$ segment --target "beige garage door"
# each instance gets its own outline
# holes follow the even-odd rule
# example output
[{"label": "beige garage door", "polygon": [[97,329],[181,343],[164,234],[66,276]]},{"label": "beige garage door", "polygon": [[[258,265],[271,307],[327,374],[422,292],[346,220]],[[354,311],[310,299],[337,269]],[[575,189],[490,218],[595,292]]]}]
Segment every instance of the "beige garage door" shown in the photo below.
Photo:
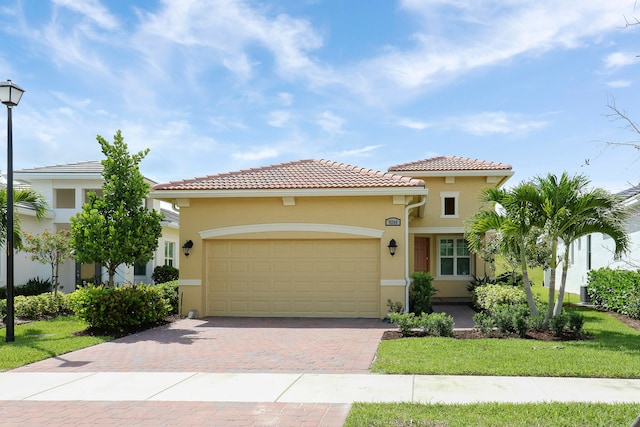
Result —
[{"label": "beige garage door", "polygon": [[372,239],[350,240],[216,240],[207,242],[207,315],[240,316],[355,317],[379,318],[379,241]]}]

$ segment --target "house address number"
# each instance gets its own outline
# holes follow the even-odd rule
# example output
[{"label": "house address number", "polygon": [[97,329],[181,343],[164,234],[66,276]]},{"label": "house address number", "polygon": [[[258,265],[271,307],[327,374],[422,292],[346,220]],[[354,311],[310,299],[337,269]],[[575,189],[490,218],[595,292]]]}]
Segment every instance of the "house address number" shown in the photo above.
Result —
[{"label": "house address number", "polygon": [[395,217],[392,217],[385,219],[385,226],[399,226],[401,225],[401,221],[399,218]]}]

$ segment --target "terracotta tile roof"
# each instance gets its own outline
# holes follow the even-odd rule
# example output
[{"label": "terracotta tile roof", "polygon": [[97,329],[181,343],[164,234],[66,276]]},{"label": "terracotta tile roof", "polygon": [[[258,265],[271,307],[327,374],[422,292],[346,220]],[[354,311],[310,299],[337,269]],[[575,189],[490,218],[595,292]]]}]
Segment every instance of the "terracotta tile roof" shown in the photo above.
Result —
[{"label": "terracotta tile roof", "polygon": [[192,179],[172,182],[154,186],[153,190],[255,190],[288,189],[371,188],[398,187],[424,187],[424,181],[390,173],[381,172],[326,160],[302,160],[291,162]]},{"label": "terracotta tile roof", "polygon": [[494,162],[490,162],[474,159],[452,156],[440,156],[419,161],[392,166],[388,170],[391,172],[416,171],[467,171],[488,170],[495,171],[500,170],[511,171],[512,165]]}]

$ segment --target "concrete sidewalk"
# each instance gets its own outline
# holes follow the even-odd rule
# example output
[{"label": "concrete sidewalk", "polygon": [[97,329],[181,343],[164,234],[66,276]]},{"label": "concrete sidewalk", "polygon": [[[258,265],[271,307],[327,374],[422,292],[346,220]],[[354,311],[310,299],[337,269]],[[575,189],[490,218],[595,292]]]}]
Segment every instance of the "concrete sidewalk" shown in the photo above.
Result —
[{"label": "concrete sidewalk", "polygon": [[141,372],[86,372],[54,373],[0,372],[0,401],[42,401],[179,402],[248,402],[349,404],[353,402],[420,402],[425,403],[520,402],[569,402],[573,401],[619,403],[640,403],[640,379],[595,379],[573,378],[398,375],[354,374],[239,373]]}]

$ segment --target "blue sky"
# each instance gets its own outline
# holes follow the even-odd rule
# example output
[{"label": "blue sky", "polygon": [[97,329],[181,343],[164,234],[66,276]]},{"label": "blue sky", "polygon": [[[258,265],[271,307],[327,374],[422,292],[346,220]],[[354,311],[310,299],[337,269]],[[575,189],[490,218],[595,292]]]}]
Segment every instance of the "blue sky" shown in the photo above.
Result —
[{"label": "blue sky", "polygon": [[[625,26],[640,16],[635,0],[537,0],[399,0],[296,0],[247,1],[233,0],[128,1],[82,0],[22,1],[6,0],[0,6],[0,80],[11,79],[27,91],[14,113],[14,166],[24,168],[104,158],[95,139],[98,134],[110,140],[120,128],[131,150],[152,149],[140,168],[147,177],[163,182],[309,158],[326,159],[384,171],[390,166],[444,154],[512,164],[515,172],[512,183],[547,173],[585,173],[595,185],[616,191],[638,183],[640,153],[631,147],[608,147],[606,142],[629,142],[640,138],[609,116],[612,102],[640,122],[639,74],[640,26]],[[0,167],[6,171],[6,156],[0,155]],[[1,125],[1,139],[6,142],[6,125]]]}]

